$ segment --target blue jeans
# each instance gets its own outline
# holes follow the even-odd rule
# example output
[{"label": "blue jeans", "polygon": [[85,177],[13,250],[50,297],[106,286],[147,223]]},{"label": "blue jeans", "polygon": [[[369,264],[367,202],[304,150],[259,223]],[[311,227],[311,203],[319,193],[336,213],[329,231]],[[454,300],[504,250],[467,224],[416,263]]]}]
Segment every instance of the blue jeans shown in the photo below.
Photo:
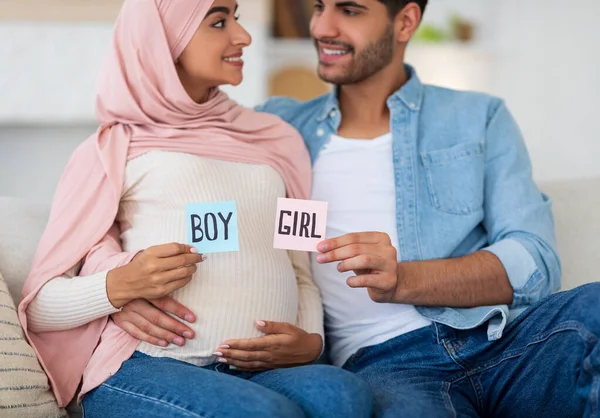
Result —
[{"label": "blue jeans", "polygon": [[368,386],[357,377],[341,369],[323,365],[306,366],[255,373],[232,371],[226,365],[218,364],[202,368],[170,358],[155,358],[136,352],[124,363],[119,371],[102,385],[86,395],[83,401],[84,418],[161,418],[184,417],[221,418],[288,417],[292,418],[315,417],[363,418],[371,416],[372,396]]},{"label": "blue jeans", "polygon": [[473,330],[460,331],[438,324],[403,335],[378,345],[361,349],[347,361],[343,368],[356,373],[370,385],[373,391],[375,415],[379,417],[483,417],[522,418],[600,417],[600,282],[547,297],[521,314],[508,326],[500,340],[490,342],[487,338],[487,325]]}]

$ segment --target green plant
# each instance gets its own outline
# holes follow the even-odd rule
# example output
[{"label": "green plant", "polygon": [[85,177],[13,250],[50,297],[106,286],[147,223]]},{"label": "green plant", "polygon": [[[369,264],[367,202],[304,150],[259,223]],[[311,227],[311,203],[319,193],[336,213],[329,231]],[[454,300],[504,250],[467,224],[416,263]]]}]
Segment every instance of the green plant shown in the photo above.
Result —
[{"label": "green plant", "polygon": [[449,34],[441,28],[436,26],[432,24],[422,24],[414,35],[413,39],[418,42],[435,43],[439,43],[444,42],[449,40],[450,38]]}]

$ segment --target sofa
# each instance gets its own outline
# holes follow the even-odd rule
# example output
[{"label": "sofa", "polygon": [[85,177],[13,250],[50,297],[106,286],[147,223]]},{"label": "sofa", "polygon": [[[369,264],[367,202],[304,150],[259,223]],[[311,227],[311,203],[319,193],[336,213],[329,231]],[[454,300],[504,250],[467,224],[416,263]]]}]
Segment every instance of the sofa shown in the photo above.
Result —
[{"label": "sofa", "polygon": [[[583,284],[598,280],[595,263],[600,246],[600,178],[571,180],[541,183],[540,187],[553,201],[558,247],[562,262],[563,274],[562,290],[567,290]],[[43,231],[48,215],[47,205],[9,197],[0,197],[0,272],[4,277],[16,306],[20,296],[20,292],[27,275],[39,238]],[[70,417],[80,416],[80,411],[72,404],[68,411]]]}]

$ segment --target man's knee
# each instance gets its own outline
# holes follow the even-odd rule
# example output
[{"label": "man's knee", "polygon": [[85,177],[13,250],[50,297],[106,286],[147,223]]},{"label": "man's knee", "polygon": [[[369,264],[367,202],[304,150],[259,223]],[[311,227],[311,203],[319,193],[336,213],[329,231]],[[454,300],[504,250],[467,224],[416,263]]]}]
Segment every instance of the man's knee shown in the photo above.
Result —
[{"label": "man's knee", "polygon": [[594,282],[596,283],[587,284],[571,290],[572,294],[572,298],[570,300],[570,309],[577,313],[577,318],[573,318],[587,326],[585,327],[590,329],[588,330],[595,333],[600,336],[600,282]]},{"label": "man's knee", "polygon": [[320,398],[328,404],[333,398],[336,404],[352,413],[352,417],[369,417],[372,409],[372,393],[369,386],[361,379],[352,373],[337,367],[323,365],[311,366],[315,377],[311,383],[311,392],[315,394],[315,400]]},{"label": "man's knee", "polygon": [[313,366],[317,369],[316,371],[321,378],[319,379],[322,386],[325,387],[335,386],[344,391],[352,396],[361,393],[369,392],[370,390],[367,384],[353,373],[337,367],[324,365],[317,366]]},{"label": "man's knee", "polygon": [[390,387],[384,387],[380,386],[374,388],[374,408],[375,416],[383,418],[403,417],[408,418],[419,418],[423,417],[432,418],[446,418],[453,415],[447,408],[440,391],[439,396],[433,396],[428,392],[415,389],[409,386],[405,386],[399,385],[395,387],[393,385]]},{"label": "man's knee", "polygon": [[600,302],[600,282],[596,282],[584,285],[583,285],[573,289],[575,301],[582,307],[597,308]]}]

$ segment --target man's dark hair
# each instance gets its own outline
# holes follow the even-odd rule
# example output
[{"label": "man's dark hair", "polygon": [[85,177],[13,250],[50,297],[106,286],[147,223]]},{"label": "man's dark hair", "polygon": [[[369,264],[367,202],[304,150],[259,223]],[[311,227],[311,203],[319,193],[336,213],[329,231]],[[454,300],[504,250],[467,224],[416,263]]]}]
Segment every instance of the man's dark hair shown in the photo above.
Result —
[{"label": "man's dark hair", "polygon": [[382,3],[387,7],[390,17],[393,18],[407,5],[410,3],[416,3],[420,7],[422,14],[423,14],[427,5],[428,0],[378,0]]}]

